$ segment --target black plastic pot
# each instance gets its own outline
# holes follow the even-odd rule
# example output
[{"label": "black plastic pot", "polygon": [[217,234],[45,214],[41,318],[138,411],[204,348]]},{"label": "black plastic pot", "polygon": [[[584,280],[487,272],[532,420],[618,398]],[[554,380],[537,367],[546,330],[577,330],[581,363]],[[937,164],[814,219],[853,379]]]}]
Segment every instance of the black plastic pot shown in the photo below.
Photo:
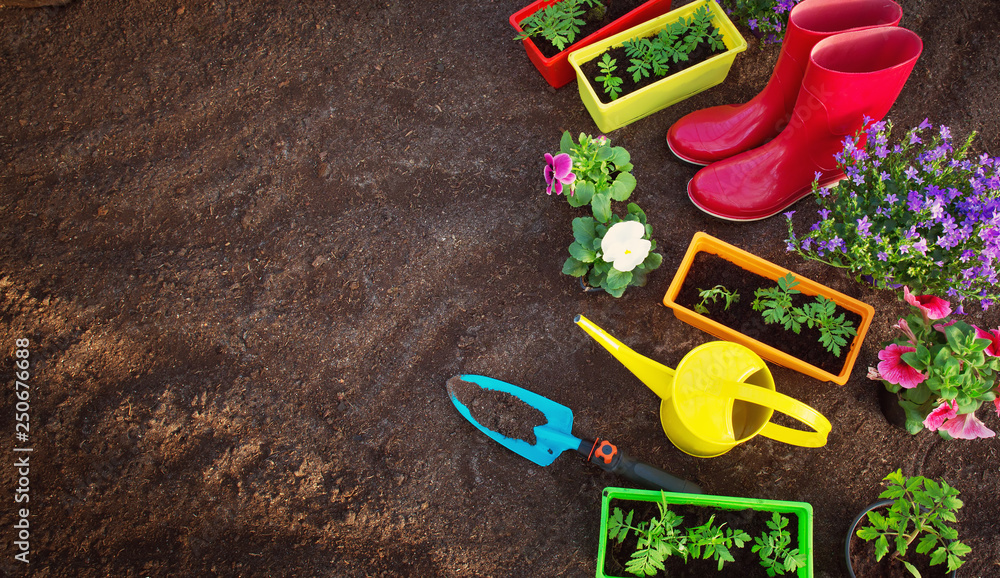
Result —
[{"label": "black plastic pot", "polygon": [[[846,535],[844,547],[844,557],[847,571],[849,578],[857,578],[852,566],[851,559],[851,539],[854,535],[859,524],[866,517],[867,513],[876,509],[890,507],[895,501],[886,499],[881,500],[869,505],[856,516],[850,525]],[[884,391],[895,401],[895,395],[881,388]],[[953,578],[957,578],[957,570],[949,574]],[[898,409],[902,412],[902,408]]]},{"label": "black plastic pot", "polygon": [[905,430],[906,428],[906,414],[903,408],[899,405],[897,394],[889,391],[880,383],[877,392],[879,405],[882,412],[888,422],[892,425]]}]

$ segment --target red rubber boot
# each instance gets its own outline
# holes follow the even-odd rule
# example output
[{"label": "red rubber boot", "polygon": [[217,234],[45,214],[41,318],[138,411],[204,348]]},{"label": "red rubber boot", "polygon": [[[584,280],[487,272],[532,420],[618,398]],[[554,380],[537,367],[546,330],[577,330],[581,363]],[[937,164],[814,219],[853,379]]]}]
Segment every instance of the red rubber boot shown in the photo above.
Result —
[{"label": "red rubber boot", "polygon": [[788,26],[774,72],[762,92],[745,104],[716,106],[690,113],[673,124],[667,135],[667,143],[672,152],[681,159],[695,164],[706,165],[756,147],[778,134],[788,122],[799,90],[811,49],[820,40],[842,32],[898,25],[902,15],[901,7],[891,0],[805,0],[791,9]]},{"label": "red rubber boot", "polygon": [[922,41],[914,32],[902,28],[883,27],[869,30],[839,34],[821,41],[814,47],[789,124],[778,136],[764,145],[710,165],[700,170],[688,184],[688,195],[697,207],[716,217],[737,221],[753,221],[773,216],[811,192],[812,181],[817,178],[821,186],[827,186],[844,178],[835,161],[835,155],[842,150],[845,137],[853,136],[863,127],[865,115],[875,121],[883,119],[900,93],[922,49]]}]

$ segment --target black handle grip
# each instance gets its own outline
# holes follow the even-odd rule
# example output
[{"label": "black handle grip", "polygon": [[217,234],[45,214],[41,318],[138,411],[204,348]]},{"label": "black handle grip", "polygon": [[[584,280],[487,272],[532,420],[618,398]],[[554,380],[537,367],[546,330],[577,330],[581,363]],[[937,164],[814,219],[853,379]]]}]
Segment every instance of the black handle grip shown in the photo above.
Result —
[{"label": "black handle grip", "polygon": [[648,464],[633,459],[606,440],[599,439],[595,442],[583,442],[578,451],[583,454],[588,456],[589,460],[605,470],[622,476],[649,489],[662,489],[668,491],[675,492],[699,494],[703,493],[701,487],[696,484],[679,478]]}]

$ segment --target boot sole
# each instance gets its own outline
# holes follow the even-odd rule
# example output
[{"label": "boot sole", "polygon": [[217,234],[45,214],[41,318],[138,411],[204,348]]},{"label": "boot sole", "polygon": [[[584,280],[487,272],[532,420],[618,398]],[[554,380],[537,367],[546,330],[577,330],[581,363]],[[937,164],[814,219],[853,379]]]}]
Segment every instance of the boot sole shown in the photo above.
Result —
[{"label": "boot sole", "polygon": [[685,162],[696,165],[701,166],[708,166],[709,162],[697,160],[690,158],[684,156],[678,153],[670,144],[669,139],[665,139],[669,149],[677,158]]},{"label": "boot sole", "polygon": [[[707,214],[716,218],[732,222],[754,222],[770,218],[785,211],[790,207],[808,196],[812,193],[811,187],[799,196],[795,197],[793,201],[781,208],[769,214],[761,216],[749,218],[739,218],[717,214],[699,205],[691,195],[690,189],[691,179],[687,184],[687,192],[689,199],[695,207]],[[833,186],[837,183],[847,177],[837,177],[820,182],[819,186],[824,188]]]}]

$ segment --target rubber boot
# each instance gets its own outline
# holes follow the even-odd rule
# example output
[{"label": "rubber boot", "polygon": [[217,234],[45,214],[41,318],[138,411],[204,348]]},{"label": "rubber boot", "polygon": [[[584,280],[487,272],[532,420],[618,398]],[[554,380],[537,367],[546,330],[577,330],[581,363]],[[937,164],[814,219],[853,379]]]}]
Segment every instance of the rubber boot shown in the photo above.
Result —
[{"label": "rubber boot", "polygon": [[903,14],[900,6],[891,0],[805,0],[791,9],[788,25],[777,63],[768,83],[761,93],[745,104],[716,106],[690,113],[673,124],[667,135],[667,143],[672,152],[681,159],[695,164],[706,165],[756,147],[777,135],[788,122],[803,78],[810,51],[817,42],[835,34],[884,26],[897,26]]},{"label": "rubber boot", "polygon": [[843,150],[845,137],[854,137],[864,127],[867,116],[873,122],[883,119],[900,93],[922,49],[922,41],[914,32],[902,28],[884,27],[832,36],[819,42],[812,51],[790,122],[778,136],[764,145],[710,165],[700,170],[688,184],[688,196],[699,209],[720,218],[737,221],[753,221],[773,216],[810,193],[814,178],[822,186],[830,186],[845,177],[837,166],[835,155]]}]

